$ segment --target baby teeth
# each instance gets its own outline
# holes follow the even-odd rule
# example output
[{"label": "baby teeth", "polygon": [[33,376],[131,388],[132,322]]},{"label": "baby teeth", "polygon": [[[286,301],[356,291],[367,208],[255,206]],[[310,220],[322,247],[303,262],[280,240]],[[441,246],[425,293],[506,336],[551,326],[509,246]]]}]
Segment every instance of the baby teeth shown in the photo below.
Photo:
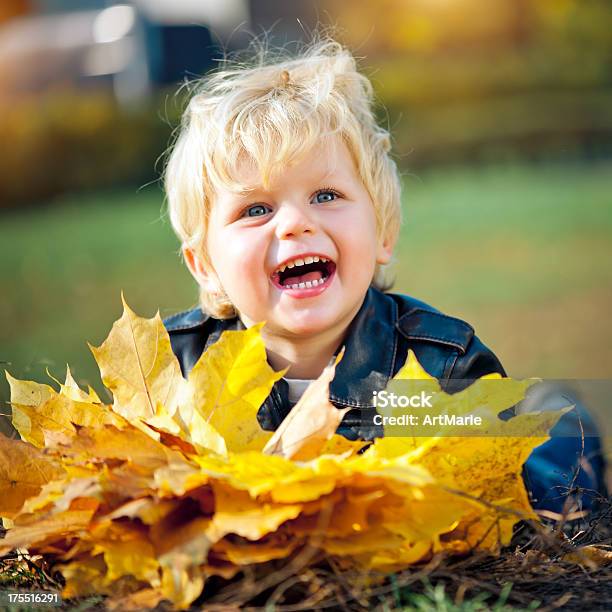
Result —
[{"label": "baby teeth", "polygon": [[283,272],[284,270],[293,268],[296,266],[300,266],[320,261],[324,263],[328,262],[329,260],[323,257],[315,256],[308,256],[303,259],[298,258],[284,265],[277,270],[278,273]]},{"label": "baby teeth", "polygon": [[285,288],[292,289],[312,288],[324,283],[326,281],[323,279],[317,279],[319,280],[308,281],[294,284],[285,286],[287,287]]}]

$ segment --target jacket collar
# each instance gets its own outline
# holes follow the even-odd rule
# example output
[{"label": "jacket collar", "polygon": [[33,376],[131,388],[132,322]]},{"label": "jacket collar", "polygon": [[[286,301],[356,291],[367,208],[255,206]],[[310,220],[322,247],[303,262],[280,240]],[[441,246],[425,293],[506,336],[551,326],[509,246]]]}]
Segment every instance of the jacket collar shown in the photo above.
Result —
[{"label": "jacket collar", "polygon": [[373,392],[384,389],[393,375],[397,349],[397,335],[394,330],[398,319],[398,307],[393,299],[374,288],[370,288],[359,311],[348,328],[345,340],[345,355],[336,368],[336,374],[330,385],[330,400],[344,407],[373,408]]}]

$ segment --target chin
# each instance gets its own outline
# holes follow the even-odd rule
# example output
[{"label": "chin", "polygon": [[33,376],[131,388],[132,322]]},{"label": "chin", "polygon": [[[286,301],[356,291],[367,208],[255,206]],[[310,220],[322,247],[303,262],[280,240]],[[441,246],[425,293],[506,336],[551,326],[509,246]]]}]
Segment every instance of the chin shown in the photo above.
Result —
[{"label": "chin", "polygon": [[314,335],[325,331],[329,329],[333,326],[337,319],[329,316],[329,312],[324,316],[312,313],[302,316],[287,317],[281,324],[286,330],[295,335],[304,336]]},{"label": "chin", "polygon": [[323,323],[309,322],[294,322],[284,326],[291,334],[302,337],[315,335],[324,331],[329,327]]}]

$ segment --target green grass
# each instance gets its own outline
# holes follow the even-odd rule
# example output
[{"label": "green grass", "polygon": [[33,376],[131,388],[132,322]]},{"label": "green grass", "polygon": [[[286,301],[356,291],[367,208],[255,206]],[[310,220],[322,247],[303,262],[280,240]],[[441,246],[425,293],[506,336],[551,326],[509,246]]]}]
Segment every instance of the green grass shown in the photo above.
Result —
[{"label": "green grass", "polygon": [[483,340],[494,349],[511,375],[559,378],[612,378],[612,326],[608,322],[612,304],[612,165],[563,165],[559,164],[444,170],[405,178],[405,221],[398,251],[397,286],[400,291],[416,296],[448,313],[469,320]]},{"label": "green grass", "polygon": [[[607,320],[612,307],[612,165],[553,165],[447,169],[405,178],[405,223],[397,253],[397,288],[471,322],[481,337],[499,354],[510,374],[564,377],[612,377],[612,327]],[[157,187],[136,192],[110,192],[63,198],[44,207],[1,216],[0,272],[4,281],[0,305],[0,360],[13,375],[43,381],[46,366],[59,379],[69,362],[78,380],[92,382],[99,389],[97,370],[85,342],[100,344],[121,312],[120,293],[123,289],[130,305],[140,314],[150,316],[159,308],[163,316],[191,306],[197,301],[195,286],[177,254],[178,243],[162,214],[163,196]],[[6,383],[0,380],[0,398],[7,399]]]},{"label": "green grass", "polygon": [[398,284],[404,288],[419,287],[437,303],[487,305],[523,304],[592,289],[602,285],[612,288],[612,268],[608,259],[612,251],[612,179],[610,166],[590,167],[568,167],[559,165],[539,168],[518,167],[439,171],[422,177],[408,176],[405,180],[405,222],[400,243]]},{"label": "green grass", "polygon": [[[422,593],[414,593],[407,589],[397,589],[394,609],[404,612],[518,612],[519,609],[507,603],[508,597],[512,589],[512,583],[506,583],[498,596],[482,590],[478,595],[466,597],[460,601],[453,598],[448,594],[443,583],[433,585],[425,578],[424,583],[424,589]],[[539,601],[535,600],[527,607],[520,610],[536,610],[540,605]],[[391,609],[383,607],[385,611]]]}]

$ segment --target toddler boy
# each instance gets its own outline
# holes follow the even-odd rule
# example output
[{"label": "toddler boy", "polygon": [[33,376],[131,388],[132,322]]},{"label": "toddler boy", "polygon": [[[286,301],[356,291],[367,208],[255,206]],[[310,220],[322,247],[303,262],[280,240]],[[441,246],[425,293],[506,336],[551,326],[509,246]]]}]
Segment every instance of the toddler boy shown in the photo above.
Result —
[{"label": "toddler boy", "polygon": [[[165,320],[173,348],[186,375],[201,355],[225,330],[243,329],[265,320],[262,332],[269,363],[275,369],[289,368],[260,409],[258,419],[263,429],[276,430],[311,380],[316,378],[341,346],[347,347],[330,387],[330,400],[338,407],[355,409],[347,414],[337,432],[353,439],[369,439],[382,434],[362,412],[373,411],[373,392],[384,389],[406,360],[409,348],[414,351],[421,365],[449,391],[456,391],[469,381],[494,372],[506,375],[497,357],[476,337],[472,327],[411,297],[388,293],[385,269],[391,260],[401,223],[399,177],[391,156],[389,134],[376,123],[372,110],[372,90],[368,79],[357,71],[353,56],[334,41],[314,45],[298,58],[249,68],[236,67],[214,73],[204,80],[185,111],[183,126],[172,151],[166,171],[166,186],[171,222],[182,243],[183,257],[199,286],[201,307]],[[601,491],[603,471],[598,438],[592,437],[591,458],[596,467],[591,480],[586,472],[578,483]],[[533,504],[558,509],[561,503],[546,499],[551,484],[538,488],[544,477],[528,468],[526,472],[539,496]],[[569,471],[577,460],[574,448],[546,469]]]}]

